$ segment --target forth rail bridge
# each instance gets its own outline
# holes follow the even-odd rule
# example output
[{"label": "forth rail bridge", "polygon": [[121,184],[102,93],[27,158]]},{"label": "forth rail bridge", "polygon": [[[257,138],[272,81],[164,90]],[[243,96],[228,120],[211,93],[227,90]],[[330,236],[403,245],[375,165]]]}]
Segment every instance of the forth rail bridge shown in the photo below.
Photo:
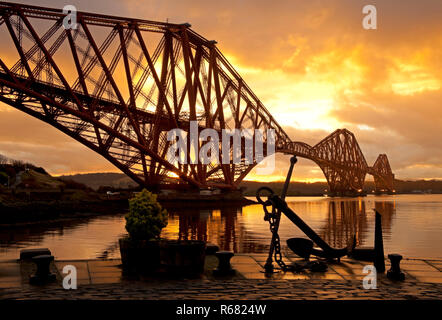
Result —
[{"label": "forth rail bridge", "polygon": [[218,49],[215,41],[207,40],[192,30],[189,24],[175,24],[79,12],[76,16],[76,28],[66,28],[63,23],[66,14],[62,10],[12,3],[0,2],[0,35],[2,42],[0,61],[0,101],[5,103],[53,126],[101,155],[139,184],[151,188],[168,185],[199,189],[212,188],[235,190],[257,163],[247,164],[243,153],[241,163],[219,164],[174,164],[165,159],[170,143],[167,139],[167,132],[175,127],[189,132],[190,121],[198,121],[199,130],[212,128],[218,131],[225,129],[262,129],[265,143],[267,129],[274,129],[276,141],[275,151],[310,159],[321,168],[327,180],[331,194],[339,195],[354,194],[362,191],[366,174],[373,175],[377,192],[393,192],[394,177],[386,155],[381,153],[372,167],[368,165],[354,135],[346,129],[336,130],[314,146],[291,139]]}]

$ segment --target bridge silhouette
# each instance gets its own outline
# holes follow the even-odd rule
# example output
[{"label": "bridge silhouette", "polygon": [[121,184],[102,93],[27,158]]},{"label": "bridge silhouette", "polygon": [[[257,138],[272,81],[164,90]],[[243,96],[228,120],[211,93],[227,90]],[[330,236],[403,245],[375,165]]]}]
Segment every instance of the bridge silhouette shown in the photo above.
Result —
[{"label": "bridge silhouette", "polygon": [[386,155],[380,154],[373,166],[368,165],[354,135],[346,129],[337,130],[313,146],[291,139],[216,46],[216,41],[207,40],[192,30],[189,24],[175,24],[81,12],[76,15],[76,28],[65,28],[63,21],[66,17],[62,10],[12,3],[0,2],[0,36],[3,42],[0,60],[0,101],[5,103],[53,126],[101,155],[139,184],[151,188],[168,185],[201,188],[237,189],[239,184],[256,165],[256,158],[252,164],[246,163],[243,149],[240,163],[234,163],[232,149],[230,164],[183,164],[170,162],[165,158],[171,142],[167,140],[167,132],[177,127],[189,133],[191,121],[198,121],[199,130],[209,127],[218,131],[225,129],[261,129],[267,142],[267,129],[275,130],[276,152],[294,155],[312,160],[321,168],[327,180],[330,193],[340,195],[362,192],[366,174],[373,175],[377,192],[392,192],[394,177]]}]

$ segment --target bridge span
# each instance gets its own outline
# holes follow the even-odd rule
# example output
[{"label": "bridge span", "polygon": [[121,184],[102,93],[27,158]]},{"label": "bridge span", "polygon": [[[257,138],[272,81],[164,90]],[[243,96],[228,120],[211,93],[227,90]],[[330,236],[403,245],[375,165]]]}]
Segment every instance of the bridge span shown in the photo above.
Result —
[{"label": "bridge span", "polygon": [[0,57],[0,101],[5,103],[53,126],[103,156],[139,184],[152,188],[167,185],[182,185],[186,187],[236,189],[239,184],[256,165],[247,163],[243,152],[240,163],[233,163],[233,151],[230,164],[189,164],[171,163],[165,158],[171,142],[166,139],[169,129],[178,128],[189,131],[191,121],[197,121],[199,128],[262,130],[267,141],[267,129],[274,129],[276,138],[276,151],[310,159],[322,169],[329,185],[329,191],[334,194],[356,193],[362,191],[366,174],[373,175],[377,191],[393,192],[394,177],[386,155],[381,153],[372,167],[368,165],[354,135],[346,129],[337,130],[313,146],[291,139],[216,46],[216,41],[206,39],[192,30],[189,24],[177,24],[119,17],[78,11],[76,28],[67,28],[63,23],[66,16],[61,9],[46,8],[0,1],[0,38],[4,40]]}]

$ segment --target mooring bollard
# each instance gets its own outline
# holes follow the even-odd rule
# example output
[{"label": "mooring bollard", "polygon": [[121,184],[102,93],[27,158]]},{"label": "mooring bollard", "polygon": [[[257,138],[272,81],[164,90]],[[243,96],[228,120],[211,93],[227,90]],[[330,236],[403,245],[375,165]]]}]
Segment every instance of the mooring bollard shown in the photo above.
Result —
[{"label": "mooring bollard", "polygon": [[402,281],[405,279],[405,275],[402,271],[401,273],[400,264],[401,259],[402,261],[402,256],[398,254],[389,254],[388,257],[390,260],[391,264],[391,268],[387,273],[387,277],[392,280],[397,280]]},{"label": "mooring bollard", "polygon": [[22,249],[20,252],[20,256],[19,260],[23,261],[26,260],[31,260],[33,257],[41,255],[51,255],[51,251],[47,248],[35,248],[33,249]]},{"label": "mooring bollard", "polygon": [[209,243],[207,243],[206,246],[206,255],[213,255],[217,252],[219,251],[219,246],[215,244]]},{"label": "mooring bollard", "polygon": [[230,260],[234,255],[234,253],[229,251],[219,251],[215,253],[215,254],[218,259],[219,263],[218,267],[213,272],[214,275],[231,275],[235,273],[235,270],[231,268]]},{"label": "mooring bollard", "polygon": [[51,255],[40,255],[32,258],[32,261],[36,264],[37,268],[36,274],[30,277],[30,283],[33,284],[43,284],[49,282],[55,281],[56,279],[56,275],[50,272],[50,264],[54,259],[55,258]]}]

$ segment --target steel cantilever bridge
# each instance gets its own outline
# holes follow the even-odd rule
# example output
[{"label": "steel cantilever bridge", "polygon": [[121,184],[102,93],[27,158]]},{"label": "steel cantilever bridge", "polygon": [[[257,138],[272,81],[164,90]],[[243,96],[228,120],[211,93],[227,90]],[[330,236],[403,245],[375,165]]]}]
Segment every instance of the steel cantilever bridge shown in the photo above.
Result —
[{"label": "steel cantilever bridge", "polygon": [[76,28],[65,28],[63,21],[66,16],[62,10],[10,3],[0,2],[0,36],[2,40],[2,50],[0,58],[0,101],[5,103],[53,126],[104,157],[139,184],[152,188],[167,184],[201,188],[213,187],[234,190],[257,163],[247,164],[243,153],[241,163],[219,164],[183,164],[167,162],[166,155],[170,143],[167,139],[167,132],[175,127],[189,131],[190,121],[198,121],[199,130],[206,128],[221,129],[263,129],[265,143],[267,129],[275,129],[276,151],[310,159],[319,165],[328,181],[330,192],[337,194],[362,190],[366,174],[373,174],[377,191],[393,191],[394,177],[386,155],[381,153],[373,166],[368,166],[354,135],[346,129],[337,130],[314,146],[300,142],[292,141],[219,50],[215,41],[208,40],[191,30],[189,24],[174,24],[80,12],[76,16]]}]

